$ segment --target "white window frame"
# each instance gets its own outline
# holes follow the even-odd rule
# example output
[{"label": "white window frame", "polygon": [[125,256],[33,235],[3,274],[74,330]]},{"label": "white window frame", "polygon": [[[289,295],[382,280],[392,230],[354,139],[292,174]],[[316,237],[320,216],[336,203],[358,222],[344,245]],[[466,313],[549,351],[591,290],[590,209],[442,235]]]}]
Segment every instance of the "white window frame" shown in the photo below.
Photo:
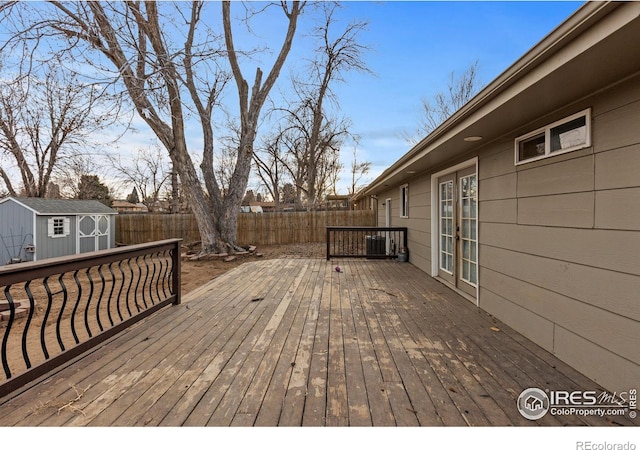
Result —
[{"label": "white window frame", "polygon": [[400,186],[400,218],[409,218],[409,188],[408,184],[403,184],[405,185]]},{"label": "white window frame", "polygon": [[[47,222],[48,228],[48,237],[53,238],[62,238],[68,236],[70,233],[70,221],[69,217],[50,217]],[[59,221],[62,221],[62,233],[55,232],[60,229]],[[55,223],[58,222],[58,225]]]},{"label": "white window frame", "polygon": [[[591,146],[591,109],[589,108],[540,128],[516,138],[514,147],[515,153],[515,165],[521,165],[570,152],[589,147]],[[553,129],[577,119],[585,116],[585,142],[564,149],[551,151],[551,133]],[[519,159],[519,151],[520,143],[537,137],[544,137],[544,154],[534,157],[522,160]]]}]

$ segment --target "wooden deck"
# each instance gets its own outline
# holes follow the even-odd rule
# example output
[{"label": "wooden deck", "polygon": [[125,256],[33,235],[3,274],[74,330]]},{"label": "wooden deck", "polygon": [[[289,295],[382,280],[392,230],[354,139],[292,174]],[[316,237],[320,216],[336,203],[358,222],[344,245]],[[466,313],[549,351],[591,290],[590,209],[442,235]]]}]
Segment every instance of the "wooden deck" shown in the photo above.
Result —
[{"label": "wooden deck", "polygon": [[334,271],[335,263],[319,260],[290,259],[253,262],[242,265],[188,295],[182,305],[167,308],[14,397],[0,400],[0,426],[319,426],[612,425],[610,419],[547,416],[535,422],[522,418],[516,408],[516,399],[525,387],[574,390],[597,388],[594,383],[409,264],[386,261],[340,260],[341,273]]}]

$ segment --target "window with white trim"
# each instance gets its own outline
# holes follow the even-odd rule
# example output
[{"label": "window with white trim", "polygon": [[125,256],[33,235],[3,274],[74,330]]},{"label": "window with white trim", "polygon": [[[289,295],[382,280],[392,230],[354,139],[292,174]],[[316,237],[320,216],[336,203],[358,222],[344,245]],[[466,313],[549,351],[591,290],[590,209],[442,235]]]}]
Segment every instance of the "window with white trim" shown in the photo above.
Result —
[{"label": "window with white trim", "polygon": [[405,218],[409,218],[409,194],[408,183],[400,187],[400,217]]},{"label": "window with white trim", "polygon": [[70,231],[70,219],[67,217],[53,217],[48,219],[48,236],[53,238],[60,237],[64,237],[69,235]]},{"label": "window with white trim", "polygon": [[515,161],[516,165],[530,162],[577,150],[591,146],[591,110],[587,109],[519,137],[515,141]]}]

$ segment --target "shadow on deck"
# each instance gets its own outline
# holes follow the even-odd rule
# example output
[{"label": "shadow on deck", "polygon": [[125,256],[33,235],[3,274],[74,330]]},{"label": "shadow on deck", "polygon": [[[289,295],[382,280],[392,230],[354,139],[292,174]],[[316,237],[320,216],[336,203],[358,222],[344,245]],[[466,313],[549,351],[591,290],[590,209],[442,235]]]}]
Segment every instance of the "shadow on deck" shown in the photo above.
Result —
[{"label": "shadow on deck", "polygon": [[341,260],[339,274],[329,260],[294,260],[253,261],[231,271],[184,297],[182,304],[162,310],[15,396],[0,400],[0,426],[284,426],[593,425],[629,424],[627,419],[548,415],[532,422],[519,415],[515,400],[528,387],[557,390],[600,389],[596,384],[411,265],[390,261]]}]

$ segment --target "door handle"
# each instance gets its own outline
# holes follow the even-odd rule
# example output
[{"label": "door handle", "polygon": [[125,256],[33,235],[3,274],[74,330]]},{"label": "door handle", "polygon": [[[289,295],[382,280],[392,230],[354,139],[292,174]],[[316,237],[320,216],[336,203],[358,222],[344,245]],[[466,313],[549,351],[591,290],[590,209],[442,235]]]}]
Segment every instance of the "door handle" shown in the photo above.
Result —
[{"label": "door handle", "polygon": [[459,241],[460,239],[460,228],[458,225],[456,228],[456,236],[455,234],[456,241]]}]

